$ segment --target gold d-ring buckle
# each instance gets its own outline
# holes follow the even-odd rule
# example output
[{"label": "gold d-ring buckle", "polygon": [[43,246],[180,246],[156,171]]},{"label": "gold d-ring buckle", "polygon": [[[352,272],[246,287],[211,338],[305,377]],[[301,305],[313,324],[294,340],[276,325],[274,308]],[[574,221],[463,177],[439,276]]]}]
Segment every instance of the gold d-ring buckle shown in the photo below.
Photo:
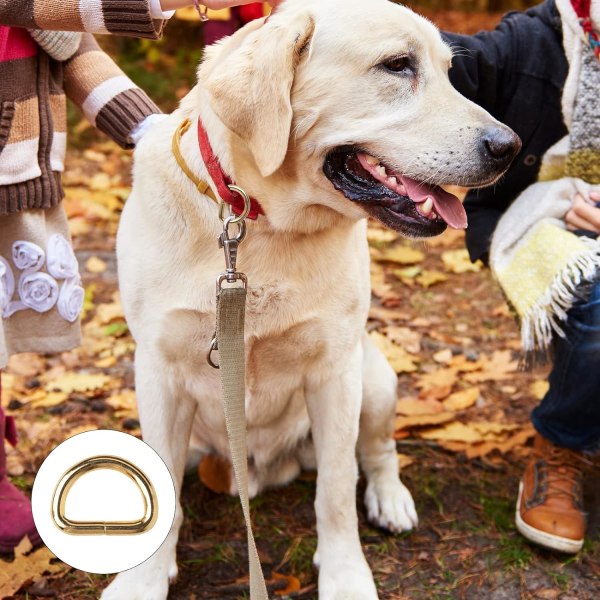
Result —
[{"label": "gold d-ring buckle", "polygon": [[[141,470],[129,462],[119,457],[111,456],[97,456],[84,460],[70,468],[61,478],[54,491],[52,502],[52,517],[57,527],[67,534],[82,535],[123,535],[143,533],[154,526],[158,517],[158,502],[155,490],[151,482]],[[142,495],[144,503],[144,513],[140,519],[132,521],[112,521],[108,522],[94,521],[75,521],[70,519],[65,515],[66,501],[69,492],[77,480],[85,474],[98,469],[108,469],[117,471],[129,477],[136,485]]]}]

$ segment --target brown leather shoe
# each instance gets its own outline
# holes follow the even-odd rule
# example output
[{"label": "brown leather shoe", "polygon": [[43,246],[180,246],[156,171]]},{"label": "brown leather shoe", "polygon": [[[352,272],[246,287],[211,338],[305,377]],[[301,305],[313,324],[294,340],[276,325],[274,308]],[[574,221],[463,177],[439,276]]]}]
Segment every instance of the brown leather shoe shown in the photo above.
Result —
[{"label": "brown leather shoe", "polygon": [[582,479],[585,466],[590,464],[583,454],[569,449],[556,446],[539,434],[536,434],[532,455],[520,483],[516,514],[516,526],[520,533],[533,542],[550,549],[572,554],[577,553],[583,545],[586,526],[586,514],[583,508]]}]

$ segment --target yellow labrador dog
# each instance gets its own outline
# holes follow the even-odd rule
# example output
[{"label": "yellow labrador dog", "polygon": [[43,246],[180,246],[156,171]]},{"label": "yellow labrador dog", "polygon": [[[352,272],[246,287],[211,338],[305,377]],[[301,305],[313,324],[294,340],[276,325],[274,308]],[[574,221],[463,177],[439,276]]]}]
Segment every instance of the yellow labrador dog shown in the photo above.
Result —
[{"label": "yellow labrador dog", "polygon": [[[251,222],[237,262],[249,281],[246,315],[246,397],[251,494],[294,478],[303,466],[316,463],[318,474],[315,508],[318,534],[319,597],[323,600],[377,599],[376,587],[359,542],[355,496],[358,459],[367,481],[365,500],[369,518],[374,524],[395,532],[413,528],[418,521],[411,495],[400,481],[392,432],[397,380],[386,360],[363,333],[370,301],[369,258],[366,236],[367,214],[411,238],[440,234],[447,226],[466,227],[466,217],[460,202],[439,185],[481,186],[496,181],[521,147],[516,135],[454,90],[447,79],[452,53],[431,23],[388,0],[286,0],[267,21],[254,22],[208,50],[198,73],[198,83],[175,112],[150,131],[136,150],[134,189],[123,214],[118,239],[120,287],[128,321],[136,341],[136,383],[143,437],[164,459],[179,491],[189,449],[229,457],[218,373],[204,359],[215,328],[215,276],[224,270],[223,252],[215,242],[222,230],[215,204],[195,187],[174,158],[170,145],[175,130],[186,117],[195,125],[181,139],[182,156],[194,176],[212,181],[199,151],[196,124],[200,120],[222,171],[258,201],[263,213]],[[163,600],[177,571],[175,551],[183,514],[179,506],[172,529],[163,546],[145,563],[119,575],[102,596],[106,600]]]}]

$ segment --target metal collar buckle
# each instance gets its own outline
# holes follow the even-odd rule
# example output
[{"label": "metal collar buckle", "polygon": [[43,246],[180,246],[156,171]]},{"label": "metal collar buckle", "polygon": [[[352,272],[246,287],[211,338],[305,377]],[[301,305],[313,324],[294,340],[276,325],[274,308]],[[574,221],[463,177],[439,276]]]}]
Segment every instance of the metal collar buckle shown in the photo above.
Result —
[{"label": "metal collar buckle", "polygon": [[[52,517],[57,527],[67,534],[80,535],[122,535],[139,534],[149,530],[154,526],[158,518],[158,501],[156,492],[151,482],[141,470],[131,463],[119,457],[111,456],[96,456],[82,461],[72,467],[62,476],[55,489],[52,500]],[[139,519],[131,521],[78,521],[69,519],[65,513],[67,496],[77,480],[84,475],[97,469],[109,469],[122,473],[132,480],[142,495],[144,506],[143,515]]]}]

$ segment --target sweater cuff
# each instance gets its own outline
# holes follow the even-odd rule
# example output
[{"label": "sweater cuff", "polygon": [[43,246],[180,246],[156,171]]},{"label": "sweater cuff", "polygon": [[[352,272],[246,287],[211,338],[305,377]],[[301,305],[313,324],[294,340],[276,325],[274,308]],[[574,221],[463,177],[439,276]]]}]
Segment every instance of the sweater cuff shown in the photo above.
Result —
[{"label": "sweater cuff", "polygon": [[153,18],[148,0],[139,0],[124,2],[121,0],[102,0],[104,22],[105,26],[109,33],[114,34],[137,37],[155,39],[161,36],[165,21],[162,19],[157,19]]},{"label": "sweater cuff", "polygon": [[96,127],[105,133],[123,148],[130,149],[134,147],[135,143],[131,136],[138,126],[150,115],[160,113],[160,110],[141,89],[136,88],[123,91],[110,100],[98,113],[95,121]]}]

